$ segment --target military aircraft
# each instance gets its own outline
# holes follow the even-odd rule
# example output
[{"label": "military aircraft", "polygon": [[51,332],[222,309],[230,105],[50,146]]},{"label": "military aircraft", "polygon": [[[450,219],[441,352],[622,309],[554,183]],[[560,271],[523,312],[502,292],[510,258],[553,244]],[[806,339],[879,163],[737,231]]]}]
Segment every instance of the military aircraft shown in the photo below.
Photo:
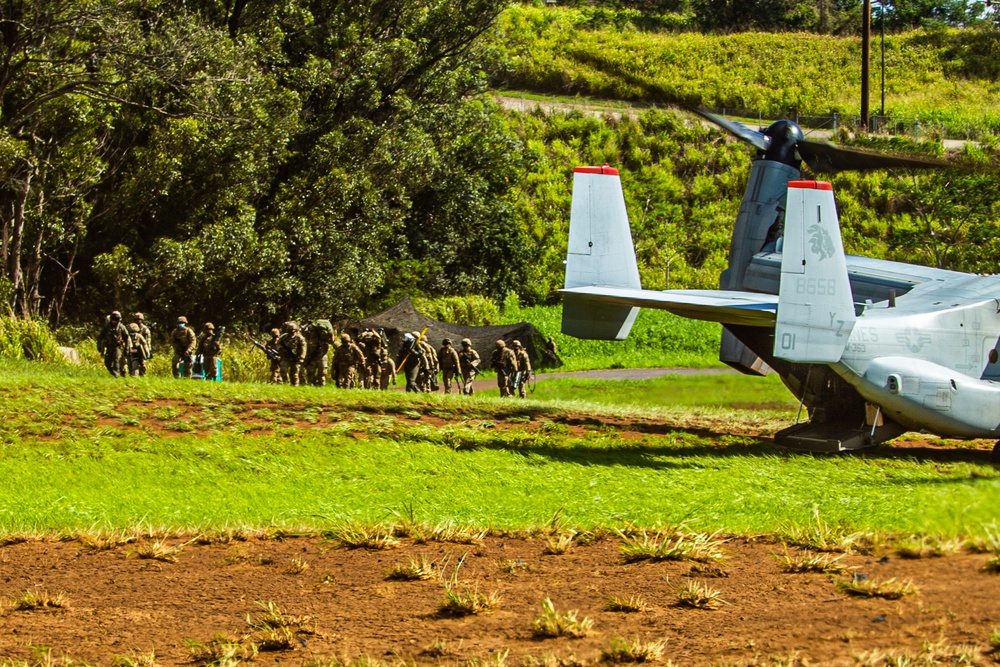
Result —
[{"label": "military aircraft", "polygon": [[[804,160],[815,172],[899,167],[922,168],[946,166],[938,160],[899,157],[849,149],[806,139],[797,124],[779,120],[761,132],[709,114],[701,114],[759,149],[734,228],[728,267],[721,275],[721,290],[642,290],[620,178],[612,167],[578,167],[575,172],[565,280],[562,332],[580,338],[619,340],[626,338],[641,307],[661,308],[685,317],[719,322],[724,325],[720,359],[744,373],[762,375],[774,370],[807,410],[810,419],[777,432],[776,443],[814,451],[836,452],[866,448],[914,430],[955,438],[999,438],[1000,426],[1000,276],[982,276],[844,254],[832,185],[824,181],[802,180],[800,169]],[[992,456],[1000,461],[1000,441]]]}]

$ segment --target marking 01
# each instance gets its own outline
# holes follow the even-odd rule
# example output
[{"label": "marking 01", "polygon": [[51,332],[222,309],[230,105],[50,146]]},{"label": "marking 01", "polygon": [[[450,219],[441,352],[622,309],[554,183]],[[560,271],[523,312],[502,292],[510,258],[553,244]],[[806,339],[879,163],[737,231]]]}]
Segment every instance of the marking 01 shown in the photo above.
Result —
[{"label": "marking 01", "polygon": [[780,345],[782,350],[791,350],[795,348],[796,340],[796,334],[790,333],[782,333]]},{"label": "marking 01", "polygon": [[836,293],[836,279],[806,278],[798,278],[796,281],[796,294],[800,295],[817,296],[834,296]]}]

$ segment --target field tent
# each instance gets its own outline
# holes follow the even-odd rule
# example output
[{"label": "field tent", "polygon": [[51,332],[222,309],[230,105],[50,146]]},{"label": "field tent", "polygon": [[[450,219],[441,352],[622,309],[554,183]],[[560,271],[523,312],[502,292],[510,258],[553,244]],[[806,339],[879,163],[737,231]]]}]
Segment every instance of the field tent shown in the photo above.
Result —
[{"label": "field tent", "polygon": [[426,339],[437,350],[441,348],[443,338],[450,338],[455,349],[460,351],[462,338],[469,338],[483,360],[483,368],[488,367],[491,353],[497,340],[503,339],[509,346],[513,340],[519,340],[527,350],[534,366],[540,363],[544,340],[541,334],[532,324],[525,322],[500,326],[469,326],[445,323],[430,318],[416,311],[408,296],[382,312],[362,320],[343,322],[339,328],[356,338],[360,332],[370,327],[377,332],[384,331],[390,342],[390,352],[394,357],[400,348],[404,333],[416,331],[420,332],[426,327]]}]

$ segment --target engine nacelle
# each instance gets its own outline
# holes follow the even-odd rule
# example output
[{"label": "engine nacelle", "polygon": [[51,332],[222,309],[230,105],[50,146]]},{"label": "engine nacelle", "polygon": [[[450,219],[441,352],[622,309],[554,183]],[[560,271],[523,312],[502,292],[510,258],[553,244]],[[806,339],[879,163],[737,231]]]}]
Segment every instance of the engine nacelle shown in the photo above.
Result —
[{"label": "engine nacelle", "polygon": [[1000,383],[970,377],[956,371],[925,360],[903,357],[883,357],[872,361],[862,377],[844,372],[843,377],[853,384],[865,399],[880,406],[885,416],[911,429],[931,431],[940,435],[963,438],[992,438],[1000,435]]}]

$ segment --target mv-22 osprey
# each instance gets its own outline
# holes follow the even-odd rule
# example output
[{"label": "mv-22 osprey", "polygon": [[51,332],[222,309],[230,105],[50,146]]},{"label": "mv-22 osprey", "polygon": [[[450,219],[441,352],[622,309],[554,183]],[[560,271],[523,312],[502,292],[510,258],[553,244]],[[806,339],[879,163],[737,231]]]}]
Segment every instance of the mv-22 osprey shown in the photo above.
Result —
[{"label": "mv-22 osprey", "polygon": [[[742,372],[761,375],[774,370],[807,409],[810,419],[778,432],[777,443],[815,451],[846,451],[872,446],[913,429],[953,438],[1000,438],[1000,276],[981,276],[844,254],[833,190],[827,182],[800,180],[802,160],[815,171],[901,167],[941,167],[943,162],[863,152],[805,139],[800,128],[790,121],[778,121],[762,132],[705,113],[701,114],[759,148],[734,229],[728,267],[721,276],[721,290],[642,290],[619,175],[610,167],[578,167],[575,172],[565,281],[562,332],[580,338],[622,340],[628,335],[640,307],[662,308],[685,317],[719,322],[724,325],[720,359]],[[1000,442],[992,455],[1000,460]]]}]

